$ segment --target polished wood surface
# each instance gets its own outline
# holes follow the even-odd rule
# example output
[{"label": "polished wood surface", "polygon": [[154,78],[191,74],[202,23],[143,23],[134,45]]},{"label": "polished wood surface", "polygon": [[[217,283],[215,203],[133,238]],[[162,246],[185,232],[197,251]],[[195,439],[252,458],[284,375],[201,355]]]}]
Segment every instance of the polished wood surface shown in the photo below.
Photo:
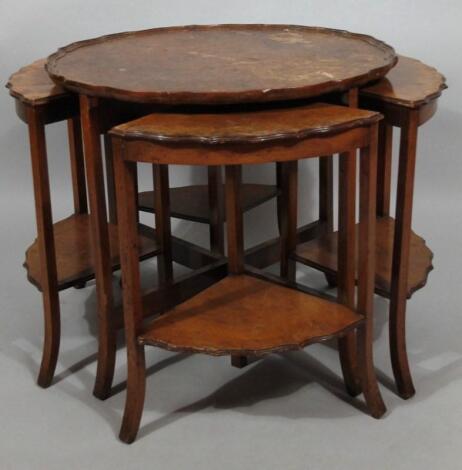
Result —
[{"label": "polished wood surface", "polygon": [[198,352],[213,355],[221,355],[239,353],[244,354],[261,355],[276,351],[299,349],[313,342],[329,338],[357,325],[362,320],[362,316],[340,304],[334,304],[326,300],[289,289],[246,275],[237,275],[228,277],[209,288],[155,320],[140,334],[139,341],[143,344],[149,344],[175,351]]},{"label": "polished wood surface", "polygon": [[[180,149],[200,152],[208,148],[208,158],[204,163],[214,165],[213,155],[221,152],[221,146],[225,147],[230,157],[225,168],[225,201],[227,217],[228,276],[181,304],[168,311],[148,325],[143,322],[146,306],[141,292],[139,263],[136,253],[137,202],[136,197],[136,163],[143,162],[158,165],[159,154],[152,150],[158,145],[148,138],[143,143],[112,132],[116,180],[119,238],[124,296],[124,321],[127,340],[128,376],[125,409],[119,437],[126,443],[133,442],[138,432],[144,403],[146,381],[144,345],[153,345],[176,351],[199,352],[214,355],[231,355],[233,364],[240,366],[247,364],[247,356],[301,348],[308,344],[334,337],[340,340],[356,328],[359,333],[358,347],[361,367],[355,367],[352,372],[359,377],[369,413],[376,418],[382,417],[385,409],[376,380],[372,359],[373,320],[372,307],[374,262],[371,247],[374,243],[375,206],[376,164],[376,151],[379,114],[370,114],[366,120],[362,117],[344,128],[326,125],[321,138],[315,133],[302,134],[297,138],[309,143],[301,152],[294,137],[280,146],[280,141],[270,140],[264,143],[266,161],[275,156],[267,150],[278,146],[281,153],[285,152],[285,163],[278,166],[282,188],[284,211],[288,214],[280,219],[281,254],[286,257],[297,241],[296,218],[296,199],[297,159],[318,157],[320,152],[327,155],[337,145],[343,158],[356,160],[354,149],[361,149],[361,243],[358,251],[361,270],[357,304],[340,294],[340,302],[306,289],[302,291],[289,282],[266,279],[245,266],[242,198],[240,193],[242,184],[242,165],[236,164],[243,153],[260,157],[262,144],[218,142],[211,144],[185,141]],[[350,164],[347,171],[340,174],[354,197],[356,193],[354,165]],[[343,285],[354,285],[355,270],[342,268]],[[347,257],[352,257],[353,239],[344,237],[342,245]],[[347,220],[354,218],[354,205],[348,204],[340,209],[348,211]],[[331,106],[341,113],[346,109],[350,117],[355,114],[355,109]],[[164,218],[170,211],[166,208],[158,214]],[[318,106],[313,106],[313,114],[318,113]],[[164,157],[169,152],[165,146]]]},{"label": "polished wood surface", "polygon": [[27,66],[23,67],[11,75],[6,86],[13,97],[25,103],[36,106],[49,103],[54,100],[61,98],[70,94],[67,90],[53,82],[45,69],[46,59],[40,59]]},{"label": "polished wood surface", "polygon": [[241,112],[180,114],[182,113],[155,113],[115,127],[111,131],[111,135],[117,135],[126,139],[143,140],[160,143],[213,145],[275,142],[286,140],[302,139],[314,136],[321,136],[328,133],[334,133],[370,124],[379,120],[380,116],[370,111],[319,103],[314,104],[264,110]]},{"label": "polished wood surface", "polygon": [[[89,216],[80,214],[71,216],[54,224],[53,229],[56,258],[58,289],[64,289],[80,281],[91,279],[94,275],[90,235]],[[39,260],[39,254],[38,245],[36,241],[26,251],[25,266],[27,270],[29,280],[40,289],[43,283]],[[109,235],[112,269],[117,269],[120,263],[119,258],[117,227],[109,223]],[[160,251],[155,240],[151,237],[140,235],[139,243],[140,249],[140,257],[152,256]]]},{"label": "polished wood surface", "polygon": [[434,68],[429,66],[418,60],[409,57],[399,56],[398,63],[393,69],[389,71],[385,78],[372,85],[362,88],[360,92],[361,96],[391,103],[410,108],[416,108],[440,96],[443,90],[447,88],[445,77]]},{"label": "polished wood surface", "polygon": [[[172,217],[208,224],[211,220],[211,215],[209,195],[209,186],[205,185],[192,185],[194,186],[179,187],[170,189],[170,212]],[[271,199],[277,195],[278,191],[276,187],[271,185],[253,184],[243,184],[241,194],[243,210],[247,211]],[[147,191],[139,194],[139,209],[148,212],[154,212],[154,195],[153,191]],[[223,202],[224,198],[224,188],[221,184],[217,195]]]},{"label": "polished wood surface", "polygon": [[[392,277],[393,247],[395,228],[395,220],[389,217],[377,217],[376,254],[376,275],[375,286],[376,292],[386,297],[390,297]],[[298,261],[304,263],[334,275],[337,271],[337,249],[338,239],[337,232],[326,234],[321,237],[297,246],[295,256]],[[406,296],[409,298],[415,291],[425,286],[429,272],[433,269],[432,262],[433,255],[421,237],[412,232],[410,243],[409,268],[408,272]]]},{"label": "polished wood surface", "polygon": [[163,28],[116,34],[74,43],[59,50],[49,58],[47,68],[53,79],[67,88],[90,95],[136,101],[175,104],[214,104],[285,100],[308,97],[365,84],[384,75],[396,63],[396,55],[391,47],[369,36],[324,28],[284,25],[206,25]]}]

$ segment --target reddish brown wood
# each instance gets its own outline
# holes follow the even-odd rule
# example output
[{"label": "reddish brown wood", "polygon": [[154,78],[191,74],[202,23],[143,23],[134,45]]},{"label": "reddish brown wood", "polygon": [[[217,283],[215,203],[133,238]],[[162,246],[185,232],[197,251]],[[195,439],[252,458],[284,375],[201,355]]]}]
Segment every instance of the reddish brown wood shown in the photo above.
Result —
[{"label": "reddish brown wood", "polygon": [[62,87],[54,83],[50,78],[44,67],[48,59],[40,59],[24,67],[11,75],[6,86],[9,89],[10,95],[24,103],[33,106],[48,104],[55,100],[61,100],[64,96],[69,95],[68,91]]},{"label": "reddish brown wood", "polygon": [[[196,185],[171,188],[170,193],[171,216],[177,218],[206,224],[210,224],[215,217],[211,212],[211,199],[216,196],[210,194],[212,185]],[[244,212],[248,211],[271,199],[276,196],[278,191],[276,186],[250,183],[243,183],[241,188],[242,208]],[[139,209],[148,212],[154,212],[154,195],[152,191],[148,191],[139,193]],[[226,213],[224,210],[224,186],[222,183],[216,192],[219,199],[217,203],[223,206],[223,217],[226,218]]]},{"label": "reddish brown wood", "polygon": [[[153,168],[154,173],[155,199],[156,208],[155,215],[156,234],[162,251],[158,259],[158,263],[159,279],[164,282],[168,283],[172,282],[173,278],[172,252],[171,235],[170,211],[169,192],[169,178],[167,165],[154,165]],[[136,187],[135,200],[138,192]]]},{"label": "reddish brown wood", "polygon": [[80,100],[81,117],[87,178],[90,206],[91,234],[92,239],[93,255],[98,305],[98,365],[94,391],[94,395],[103,400],[109,396],[114,372],[116,347],[115,329],[112,323],[113,298],[112,291],[112,275],[109,238],[106,211],[104,187],[104,174],[103,169],[100,136],[98,100],[81,95]]},{"label": "reddish brown wood", "polygon": [[[304,292],[262,279],[260,275],[245,275],[241,196],[241,165],[235,164],[243,152],[252,152],[244,143],[228,148],[230,156],[226,170],[226,205],[228,233],[228,252],[229,276],[164,314],[149,325],[142,326],[143,314],[139,281],[139,270],[134,253],[136,246],[133,228],[127,228],[129,224],[136,225],[136,210],[133,198],[135,188],[133,166],[139,161],[157,163],[157,153],[148,149],[158,145],[149,139],[142,148],[136,140],[124,139],[114,132],[113,140],[125,149],[116,156],[116,164],[121,252],[125,254],[122,258],[122,274],[124,278],[134,276],[134,282],[124,285],[124,291],[130,288],[130,293],[124,298],[125,316],[132,338],[128,342],[129,389],[120,437],[126,442],[132,442],[138,430],[144,397],[144,354],[139,345],[150,344],[176,351],[200,352],[215,355],[228,354],[235,357],[234,365],[243,365],[247,355],[261,355],[276,351],[300,348],[312,342],[318,342],[331,337],[341,338],[363,323],[364,318],[352,307]],[[320,149],[316,146],[305,146],[302,150],[289,138],[285,146],[286,158],[294,161],[280,166],[288,182],[286,201],[296,203],[296,159],[316,157]],[[379,407],[380,395],[373,370],[369,368],[363,382],[366,401],[372,415],[378,417],[384,410]],[[339,133],[324,135],[323,142],[336,139],[346,147],[342,149],[348,159],[354,160],[353,141],[347,137],[358,130],[350,127]],[[281,227],[286,243],[295,245],[296,231],[295,204],[291,204],[288,216]],[[376,126],[373,125],[375,140],[371,140],[371,127],[381,116],[377,116],[366,124],[362,121],[356,121],[363,131],[366,144],[376,145]],[[367,243],[373,230],[370,226],[376,219],[369,214],[375,211],[374,202],[368,202],[368,215],[363,222],[367,225],[364,234]],[[368,185],[375,191],[375,160],[367,168]],[[372,360],[372,345],[361,344],[365,364],[369,367]],[[209,149],[210,156],[231,144],[225,143],[213,143],[213,151]],[[354,268],[347,272],[352,279],[345,279],[345,285],[354,285]],[[346,177],[354,182],[354,166],[350,165]],[[367,249],[360,254],[364,266],[371,250]],[[372,341],[371,334],[361,335],[361,342]],[[347,253],[351,256],[355,243],[347,244]],[[310,138],[303,135],[300,139],[318,141],[317,137]],[[368,265],[369,277],[373,275],[373,265]],[[361,113],[350,108],[347,114]],[[186,147],[198,145],[190,142],[182,145]],[[372,286],[367,295],[372,299]],[[200,148],[207,149],[208,144],[204,143]],[[357,190],[354,186],[351,191],[354,196]],[[326,142],[322,150],[330,148]],[[377,155],[371,150],[372,159]],[[347,214],[348,221],[352,214]]]},{"label": "reddish brown wood", "polygon": [[378,165],[377,180],[377,216],[381,217],[390,215],[391,184],[392,162],[393,127],[382,120],[379,125]]},{"label": "reddish brown wood", "polygon": [[137,340],[143,318],[143,310],[140,291],[141,287],[139,265],[137,254],[137,246],[138,240],[136,227],[137,223],[136,190],[136,163],[123,161],[123,148],[118,141],[114,140],[115,172],[118,203],[117,206],[119,226],[119,238],[122,269],[124,316],[124,325],[128,360],[127,371],[127,391],[123,421],[119,436],[122,441],[129,443],[135,439],[140,424],[145,394],[145,361],[144,348]]},{"label": "reddish brown wood", "polygon": [[[352,309],[355,305],[355,222],[356,192],[351,188],[356,188],[356,151],[340,154],[339,161],[339,218],[338,275],[338,300]],[[356,355],[356,339],[354,332],[339,341],[339,350],[344,378],[348,392],[354,396],[360,393],[359,376]]]},{"label": "reddish brown wood", "polygon": [[393,370],[399,393],[403,398],[411,398],[415,393],[409,366],[406,348],[406,334],[405,323],[407,288],[406,290],[406,281],[408,277],[413,197],[418,125],[418,111],[411,111],[408,116],[408,123],[401,131],[400,154],[398,177],[396,216],[391,284],[390,315],[390,348]]},{"label": "reddish brown wood", "polygon": [[295,281],[296,274],[295,269],[295,263],[293,263],[289,256],[296,249],[297,239],[297,224],[298,202],[298,161],[292,161],[281,164],[281,188],[282,192],[281,203],[281,208],[279,216],[280,229],[281,233],[281,262],[280,271],[281,277]]},{"label": "reddish brown wood", "polygon": [[78,116],[75,117],[68,120],[69,147],[71,168],[72,183],[74,206],[74,214],[86,214],[88,211],[84,161],[80,120]]},{"label": "reddish brown wood", "polygon": [[112,143],[111,138],[105,133],[103,137],[104,141],[104,150],[106,173],[107,195],[108,214],[109,220],[112,224],[117,224],[117,209],[115,185],[114,170],[113,156]]},{"label": "reddish brown wood", "polygon": [[311,343],[326,339],[353,328],[361,322],[362,317],[346,307],[256,278],[247,274],[228,277],[152,322],[140,336],[140,342],[176,351],[198,352],[213,355],[243,354],[248,355],[263,355],[272,352],[303,348]]},{"label": "reddish brown wood", "polygon": [[[346,305],[354,308],[355,247],[355,219],[356,195],[351,188],[356,188],[356,148],[346,153],[340,154],[339,161],[339,239],[338,262],[339,270],[338,299]],[[339,339],[339,350],[342,370],[347,390],[351,396],[357,396],[361,390],[358,371],[356,333],[352,332],[345,337]],[[348,107],[356,109],[358,106],[358,89],[354,88],[345,93],[344,98]]]},{"label": "reddish brown wood", "polygon": [[[207,168],[208,172],[208,183],[207,188],[208,206],[205,206],[203,210],[208,208],[208,218],[210,225],[210,247],[213,254],[220,255],[224,254],[224,229],[225,211],[224,207],[222,170],[220,166],[210,166]],[[196,204],[200,203],[196,198]]]},{"label": "reddish brown wood", "polygon": [[110,132],[126,139],[142,140],[165,145],[169,144],[188,145],[194,148],[194,144],[210,147],[216,151],[219,145],[271,143],[288,140],[298,140],[342,131],[367,125],[378,120],[377,114],[366,111],[321,103],[307,105],[303,104],[284,108],[273,108],[243,112],[237,111],[224,113],[205,112],[194,114],[170,113],[154,113],[117,126]]},{"label": "reddish brown wood", "polygon": [[[51,227],[54,238],[54,253],[57,272],[57,290],[62,290],[79,283],[92,279],[94,274],[90,228],[90,219],[88,215],[80,214],[71,216],[56,223]],[[45,282],[43,272],[41,268],[39,243],[37,239],[26,251],[25,265],[28,275],[28,279],[43,292]],[[120,265],[118,243],[117,227],[113,224],[109,224],[109,243],[111,266],[112,270],[118,269]],[[160,248],[153,236],[144,235],[140,233],[139,243],[141,260],[159,253]]]},{"label": "reddish brown wood", "polygon": [[244,242],[242,210],[240,202],[240,188],[242,177],[242,168],[237,165],[225,167],[226,187],[226,207],[228,230],[228,251],[229,269],[231,273],[236,274],[242,273],[244,269]]},{"label": "reddish brown wood", "polygon": [[[393,249],[394,244],[395,220],[389,217],[378,217],[377,222],[376,251],[376,269],[375,290],[377,294],[386,297],[390,297],[391,293]],[[324,235],[297,246],[295,257],[297,261],[313,267],[335,277],[337,272],[337,261],[338,239],[337,232],[329,235]],[[432,262],[433,255],[422,238],[411,232],[409,264],[406,295],[409,299],[415,291],[425,286],[429,272],[433,269]]]},{"label": "reddish brown wood", "polygon": [[323,223],[325,232],[328,233],[333,230],[334,205],[333,196],[333,160],[332,156],[323,156],[319,158],[319,220]]},{"label": "reddish brown wood", "polygon": [[371,37],[331,29],[286,25],[214,25],[163,28],[111,35],[72,44],[59,50],[48,59],[47,69],[54,80],[69,89],[94,96],[144,102],[176,104],[216,104],[299,99],[361,85],[383,76],[396,63],[396,55],[391,47]]},{"label": "reddish brown wood", "polygon": [[[378,127],[376,123],[370,128],[371,136],[369,147],[361,149],[360,160],[360,200],[359,211],[360,215],[359,230],[357,311],[365,316],[365,324],[358,329],[358,347],[362,381],[362,388],[367,405],[373,417],[379,418],[387,411],[379,390],[373,362],[373,304],[375,261],[375,231],[376,209],[377,153]],[[354,271],[350,275],[354,280]]]},{"label": "reddish brown wood", "polygon": [[58,292],[56,264],[53,231],[53,226],[48,171],[44,124],[41,117],[40,109],[29,106],[27,110],[32,168],[36,214],[38,263],[41,275],[41,282],[44,313],[44,341],[41,365],[37,383],[42,387],[48,387],[52,381],[57,362],[60,340],[60,312]]},{"label": "reddish brown wood", "polygon": [[398,63],[383,79],[372,85],[367,86],[361,90],[361,96],[370,98],[408,108],[418,108],[439,97],[443,90],[447,88],[445,77],[434,68],[427,65],[415,59],[403,56],[399,56]]}]

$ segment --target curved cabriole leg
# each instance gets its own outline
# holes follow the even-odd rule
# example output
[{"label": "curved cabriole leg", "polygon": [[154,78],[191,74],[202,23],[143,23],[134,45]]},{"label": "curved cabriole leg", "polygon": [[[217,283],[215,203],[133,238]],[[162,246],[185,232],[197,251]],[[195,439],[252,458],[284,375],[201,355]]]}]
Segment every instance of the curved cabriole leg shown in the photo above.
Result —
[{"label": "curved cabriole leg", "polygon": [[92,244],[94,251],[94,261],[98,306],[98,359],[97,374],[93,394],[100,399],[106,399],[110,394],[114,372],[116,349],[116,333],[112,320],[113,307],[112,290],[112,272],[104,188],[104,177],[100,136],[100,125],[98,103],[98,99],[80,95],[80,109],[84,148],[90,206],[90,213]]},{"label": "curved cabriole leg", "polygon": [[393,256],[389,330],[391,359],[393,371],[399,395],[405,399],[412,397],[415,393],[407,355],[405,326],[406,318],[407,285],[412,215],[413,193],[416,155],[418,120],[418,110],[413,110],[408,113],[408,119],[401,131],[399,170],[398,175],[398,184]]},{"label": "curved cabriole leg", "polygon": [[31,157],[34,189],[38,244],[41,268],[41,284],[44,312],[44,343],[41,364],[37,382],[40,386],[45,388],[51,385],[56,367],[60,342],[60,312],[56,263],[53,230],[52,211],[51,206],[47,159],[44,124],[39,108],[28,107],[27,112]]},{"label": "curved cabriole leg", "polygon": [[[355,305],[355,251],[356,247],[355,208],[356,192],[350,188],[356,188],[356,150],[339,155],[339,213],[338,258],[338,298],[340,302],[352,309]],[[355,332],[351,332],[338,340],[340,358],[345,385],[348,393],[352,396],[356,396],[361,393],[361,386],[358,376],[357,351],[357,341]]]},{"label": "curved cabriole leg", "polygon": [[387,411],[379,389],[373,362],[373,304],[375,280],[375,237],[376,215],[376,189],[377,167],[377,141],[378,125],[374,124],[371,128],[370,148],[361,149],[360,162],[360,209],[358,268],[358,312],[364,315],[365,323],[358,330],[358,342],[360,370],[362,377],[362,388],[367,406],[373,418],[379,418]]}]

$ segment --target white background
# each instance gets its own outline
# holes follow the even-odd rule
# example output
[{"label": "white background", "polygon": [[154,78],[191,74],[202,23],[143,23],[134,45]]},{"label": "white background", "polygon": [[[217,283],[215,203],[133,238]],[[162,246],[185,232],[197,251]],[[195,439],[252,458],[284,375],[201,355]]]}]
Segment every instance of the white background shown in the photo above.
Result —
[{"label": "white background", "polygon": [[[421,129],[415,191],[414,230],[425,238],[435,254],[435,271],[431,274],[427,288],[416,294],[409,304],[409,351],[418,393],[410,402],[402,402],[387,386],[391,375],[387,347],[386,300],[377,299],[376,362],[389,414],[378,423],[328,391],[333,387],[342,397],[336,353],[331,348],[315,347],[286,358],[272,357],[240,372],[230,368],[226,360],[201,357],[184,358],[152,350],[148,363],[161,363],[149,380],[141,439],[130,448],[119,443],[116,437],[124,402],[124,392],[103,403],[91,397],[95,352],[94,288],[62,292],[63,342],[58,371],[63,379],[45,392],[34,385],[41,349],[41,300],[37,290],[26,281],[22,264],[24,251],[36,234],[26,126],[15,116],[13,101],[5,90],[0,95],[0,254],[0,469],[104,468],[209,469],[395,469],[460,468],[462,433],[462,312],[460,300],[461,217],[462,129],[462,2],[454,0],[362,1],[245,0],[53,1],[0,0],[0,82],[5,84],[10,73],[70,42],[115,32],[170,25],[212,23],[281,23],[326,26],[370,34],[392,45],[401,54],[412,56],[438,68],[448,79],[449,88],[443,95],[437,115]],[[69,214],[71,199],[65,125],[56,123],[47,130],[54,215],[57,219]],[[247,215],[247,241],[251,243],[276,234],[273,202]],[[307,221],[316,215],[316,165],[302,164],[300,221]],[[207,229],[196,224],[175,224],[176,234],[198,241],[207,240]],[[173,186],[203,179],[203,172],[174,167],[171,176]],[[254,182],[271,182],[274,177],[272,166],[262,171],[247,168],[246,177]],[[124,350],[119,353],[116,383],[124,379]],[[84,359],[73,375],[65,370]]]}]

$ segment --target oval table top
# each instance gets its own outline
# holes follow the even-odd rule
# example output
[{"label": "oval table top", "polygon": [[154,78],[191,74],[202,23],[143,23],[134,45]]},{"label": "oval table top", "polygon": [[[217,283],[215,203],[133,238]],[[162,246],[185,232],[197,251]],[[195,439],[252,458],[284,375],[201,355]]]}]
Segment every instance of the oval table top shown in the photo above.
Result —
[{"label": "oval table top", "polygon": [[349,89],[382,77],[396,64],[397,57],[392,47],[369,36],[324,28],[286,25],[210,25],[161,28],[135,32],[121,33],[75,43],[60,49],[48,59],[47,70],[54,81],[75,92],[88,95],[130,101],[177,105],[200,104],[222,104],[276,101],[307,98],[330,92]]}]

